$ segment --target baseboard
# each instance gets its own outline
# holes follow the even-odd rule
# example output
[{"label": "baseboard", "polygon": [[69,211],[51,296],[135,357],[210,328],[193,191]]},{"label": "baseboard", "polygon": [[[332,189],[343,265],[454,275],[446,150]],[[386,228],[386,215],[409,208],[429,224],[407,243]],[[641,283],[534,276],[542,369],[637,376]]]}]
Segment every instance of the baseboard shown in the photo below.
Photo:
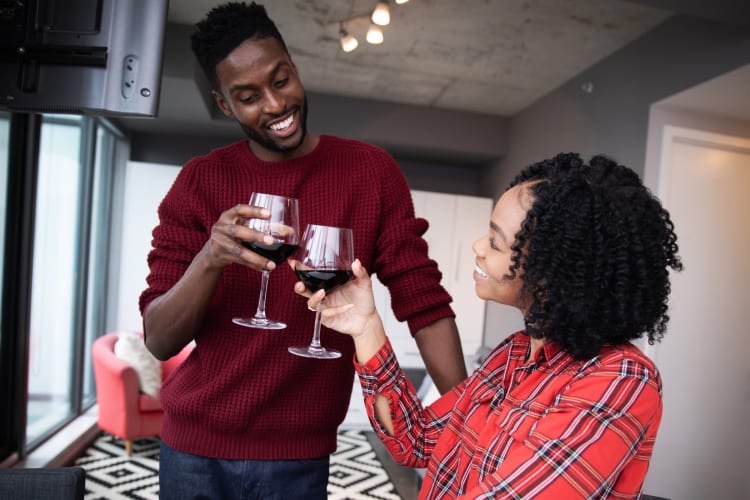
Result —
[{"label": "baseboard", "polygon": [[30,453],[14,467],[35,468],[65,467],[72,464],[96,439],[102,433],[97,425],[98,407],[96,405],[75,419]]}]

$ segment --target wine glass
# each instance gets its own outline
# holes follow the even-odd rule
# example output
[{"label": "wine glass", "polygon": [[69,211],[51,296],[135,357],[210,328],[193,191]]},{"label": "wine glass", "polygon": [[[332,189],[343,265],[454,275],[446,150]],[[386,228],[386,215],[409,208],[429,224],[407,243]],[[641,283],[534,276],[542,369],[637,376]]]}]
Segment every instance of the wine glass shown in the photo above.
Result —
[{"label": "wine glass", "polygon": [[[306,228],[302,238],[298,259],[294,261],[296,275],[312,293],[324,288],[327,293],[349,281],[353,274],[351,268],[353,257],[353,237],[351,229],[310,224]],[[296,355],[310,358],[327,359],[333,359],[342,356],[339,351],[322,347],[320,341],[321,317],[320,302],[317,307],[312,342],[307,346],[294,346],[288,348],[289,352]]]},{"label": "wine glass", "polygon": [[[277,265],[285,260],[298,249],[299,241],[299,232],[298,199],[288,197],[254,192],[250,197],[249,205],[268,208],[271,216],[267,219],[250,218],[245,224],[250,228],[271,235],[275,240],[272,244],[268,245],[257,242],[243,242],[243,245],[256,253],[274,261]],[[259,300],[255,315],[251,318],[236,317],[232,319],[235,324],[251,328],[266,329],[285,329],[287,324],[266,318],[266,295],[270,270],[263,269]]]}]

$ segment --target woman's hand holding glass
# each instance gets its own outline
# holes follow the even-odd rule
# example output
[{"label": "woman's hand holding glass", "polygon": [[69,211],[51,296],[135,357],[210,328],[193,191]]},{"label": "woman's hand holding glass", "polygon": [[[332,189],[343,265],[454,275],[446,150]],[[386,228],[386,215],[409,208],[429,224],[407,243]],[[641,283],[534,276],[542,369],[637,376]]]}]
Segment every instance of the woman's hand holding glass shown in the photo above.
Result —
[{"label": "woman's hand holding glass", "polygon": [[[364,362],[377,352],[380,347],[385,343],[385,333],[383,329],[382,320],[375,307],[371,281],[367,271],[358,259],[351,264],[353,278],[348,283],[334,290],[328,296],[323,289],[313,293],[301,282],[296,283],[294,289],[296,293],[308,298],[308,308],[315,311],[320,306],[320,318],[323,325],[338,332],[350,335],[354,339],[359,361]],[[294,261],[289,263],[294,267]]]},{"label": "woman's hand holding glass", "polygon": [[[312,224],[308,224],[302,237],[300,249],[292,266],[299,279],[312,291],[323,290],[331,291],[347,283],[352,277],[351,267],[354,257],[352,229]],[[341,356],[340,352],[334,349],[327,349],[322,346],[320,338],[321,328],[321,309],[318,305],[314,322],[313,337],[311,343],[307,346],[295,346],[287,348],[290,353],[300,356],[321,359],[335,359]]]},{"label": "woman's hand holding glass", "polygon": [[[358,259],[351,264],[353,279],[347,284],[337,288],[327,295],[323,288],[313,293],[301,281],[295,284],[295,292],[308,298],[308,309],[315,310],[321,306],[321,321],[324,326],[349,335],[356,337],[364,332],[366,327],[377,314],[375,307],[371,281],[366,270]],[[294,261],[289,263],[294,266]]]}]

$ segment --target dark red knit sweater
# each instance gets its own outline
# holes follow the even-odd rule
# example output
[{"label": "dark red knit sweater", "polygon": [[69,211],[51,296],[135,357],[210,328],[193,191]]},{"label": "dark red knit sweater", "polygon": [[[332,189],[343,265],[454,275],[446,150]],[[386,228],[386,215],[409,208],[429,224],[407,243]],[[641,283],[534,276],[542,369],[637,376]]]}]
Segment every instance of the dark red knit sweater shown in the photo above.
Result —
[{"label": "dark red knit sweater", "polygon": [[[306,307],[306,300],[293,292],[295,277],[289,266],[281,265],[270,275],[267,305],[267,317],[288,323],[287,329],[271,331],[255,330],[233,325],[231,318],[237,315],[251,316],[256,310],[261,273],[234,264],[224,270],[191,356],[161,388],[161,399],[166,415],[161,436],[168,445],[186,453],[230,459],[293,459],[319,457],[335,451],[337,428],[346,415],[353,381],[353,343],[348,336],[323,328],[322,344],[342,351],[343,357],[336,360],[312,360],[291,355],[286,348],[291,345],[307,345],[311,339],[314,315]],[[428,260],[426,243],[421,237],[428,225],[423,219],[415,219],[408,186],[393,159],[381,149],[356,141],[321,135],[318,147],[304,158],[274,163],[259,161],[244,140],[191,160],[183,168],[159,208],[160,223],[153,232],[153,248],[148,257],[150,273],[139,304],[143,313],[151,301],[171,288],[209,237],[211,227],[223,211],[238,203],[247,203],[252,191],[292,196],[300,199],[300,230],[310,223],[353,228],[356,257],[390,289],[397,318],[408,321],[412,332],[452,313],[448,292],[439,286],[440,274],[434,261]]]}]

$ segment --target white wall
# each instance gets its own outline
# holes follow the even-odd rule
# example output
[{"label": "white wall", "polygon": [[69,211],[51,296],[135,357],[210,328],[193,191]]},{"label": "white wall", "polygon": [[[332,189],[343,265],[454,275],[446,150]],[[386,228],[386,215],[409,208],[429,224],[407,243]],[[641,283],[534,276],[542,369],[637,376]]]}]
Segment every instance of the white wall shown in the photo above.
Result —
[{"label": "white wall", "polygon": [[[673,216],[685,270],[674,276],[670,306],[671,321],[664,342],[645,349],[661,370],[664,386],[664,414],[645,486],[646,493],[682,500],[701,500],[705,498],[750,499],[750,478],[747,474],[746,452],[750,445],[750,363],[750,344],[747,337],[750,266],[746,257],[750,250],[750,204],[745,194],[750,178],[750,123],[655,106],[652,113],[645,177],[647,185],[659,196]],[[711,146],[715,131],[737,139],[720,138],[722,143],[731,142],[728,147]],[[674,126],[706,129],[696,133],[679,131],[679,139],[673,140]]]},{"label": "white wall", "polygon": [[175,166],[130,161],[127,165],[125,180],[122,229],[122,247],[118,280],[118,303],[115,325],[117,330],[131,330],[142,331],[142,319],[138,305],[139,296],[146,286],[146,277],[148,273],[147,255],[151,247],[151,232],[158,222],[157,208],[171,186],[180,168]]}]

